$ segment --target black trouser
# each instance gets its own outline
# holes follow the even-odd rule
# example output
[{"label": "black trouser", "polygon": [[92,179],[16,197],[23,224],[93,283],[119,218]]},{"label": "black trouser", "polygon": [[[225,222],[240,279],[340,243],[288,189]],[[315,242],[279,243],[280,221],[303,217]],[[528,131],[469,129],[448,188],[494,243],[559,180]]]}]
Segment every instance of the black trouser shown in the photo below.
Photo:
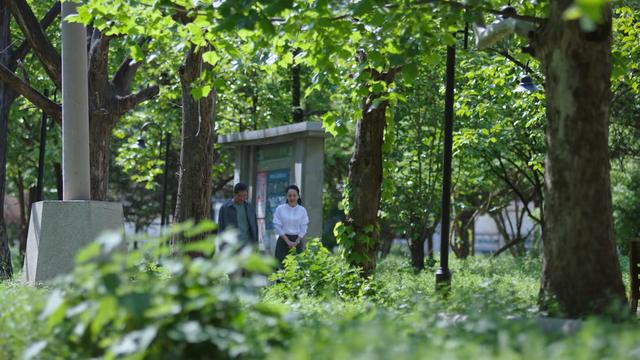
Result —
[{"label": "black trouser", "polygon": [[[275,256],[278,261],[279,268],[283,268],[283,261],[285,257],[289,254],[289,247],[285,241],[283,237],[279,236],[276,245]],[[289,240],[295,242],[299,236],[296,235],[290,235],[286,234]],[[296,253],[299,253],[303,251],[303,246],[300,242],[296,247]]]}]

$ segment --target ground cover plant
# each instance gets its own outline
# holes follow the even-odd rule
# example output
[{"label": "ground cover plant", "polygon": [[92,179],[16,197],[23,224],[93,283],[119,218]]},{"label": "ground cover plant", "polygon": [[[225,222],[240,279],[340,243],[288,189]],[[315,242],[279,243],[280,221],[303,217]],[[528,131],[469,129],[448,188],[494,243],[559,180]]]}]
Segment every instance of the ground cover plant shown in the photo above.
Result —
[{"label": "ground cover plant", "polygon": [[[573,359],[623,359],[640,357],[639,331],[636,319],[622,314],[622,320],[615,322],[601,318],[591,318],[579,323],[566,322],[561,326],[547,326],[554,321],[541,322],[538,301],[540,261],[537,257],[497,257],[479,256],[461,260],[453,260],[454,285],[447,296],[437,293],[434,286],[435,266],[417,274],[412,269],[407,248],[393,253],[381,262],[374,277],[363,284],[358,296],[308,296],[292,297],[286,290],[280,293],[280,283],[267,289],[264,296],[271,301],[286,304],[296,317],[296,336],[287,348],[277,349],[269,354],[269,358],[311,359],[316,358],[354,359],[440,359],[444,358],[459,359],[477,358],[484,359],[544,359],[548,358]],[[288,275],[297,280],[309,258],[318,256],[304,253],[288,260],[298,272],[295,276],[285,270],[280,276],[284,283]],[[312,285],[306,284],[300,291],[304,295]],[[345,261],[337,257],[336,262]]]},{"label": "ground cover plant", "polygon": [[[78,268],[73,274],[46,287],[35,287],[16,281],[2,284],[0,345],[2,358],[68,359],[73,358],[240,358],[299,359],[332,358],[337,359],[494,358],[627,359],[640,357],[640,331],[634,317],[621,318],[616,322],[597,318],[544,332],[539,322],[540,310],[537,306],[540,263],[536,257],[478,256],[462,260],[454,259],[451,264],[454,280],[450,293],[445,296],[434,289],[434,266],[416,274],[411,265],[407,248],[394,249],[380,264],[374,277],[362,280],[346,261],[314,242],[301,254],[287,259],[284,269],[266,279],[265,274],[272,272],[274,263],[253,252],[226,247],[210,258],[173,257],[169,262],[157,262],[158,249],[153,249],[152,242],[135,251],[105,255],[105,251],[117,245],[119,237],[106,237],[80,253]],[[182,250],[207,254],[214,252],[213,239],[209,238]]]}]

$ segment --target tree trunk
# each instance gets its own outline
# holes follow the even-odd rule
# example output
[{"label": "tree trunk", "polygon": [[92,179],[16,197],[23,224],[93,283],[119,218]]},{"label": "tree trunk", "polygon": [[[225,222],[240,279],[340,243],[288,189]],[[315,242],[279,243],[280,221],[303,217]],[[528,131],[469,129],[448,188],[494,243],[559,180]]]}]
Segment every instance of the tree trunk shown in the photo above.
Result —
[{"label": "tree trunk", "polygon": [[55,164],[54,162],[54,172],[56,181],[56,185],[57,199],[59,200],[63,200],[63,187],[62,172],[61,163],[56,162]]},{"label": "tree trunk", "polygon": [[[113,124],[118,120],[111,119],[105,115],[98,115],[94,114],[89,117],[90,130],[89,133],[90,159],[90,165],[91,199],[103,201],[107,199],[110,159],[111,148],[110,148],[112,129]],[[90,98],[90,103],[93,101]]]},{"label": "tree trunk", "polygon": [[186,55],[180,70],[180,78],[182,90],[182,133],[177,202],[174,216],[175,222],[182,222],[191,219],[197,222],[210,218],[211,176],[213,153],[214,129],[213,124],[215,112],[216,90],[211,91],[208,95],[198,100],[193,99],[191,92],[193,83],[201,74],[205,65],[202,60],[203,48],[196,49],[193,45]]},{"label": "tree trunk", "polygon": [[543,305],[549,300],[557,301],[565,315],[573,317],[605,313],[613,302],[627,303],[616,251],[613,228],[609,168],[608,139],[608,123],[611,94],[611,8],[607,6],[604,13],[604,23],[591,33],[582,32],[577,21],[564,21],[561,15],[574,0],[556,0],[551,3],[551,14],[549,22],[541,31],[536,48],[544,66],[546,86],[546,134],[547,152],[545,166],[545,232],[541,292]]},{"label": "tree trunk", "polygon": [[[382,150],[386,120],[387,101],[380,101],[377,106],[373,106],[374,102],[378,102],[381,94],[370,94],[362,103],[362,119],[356,124],[355,150],[349,164],[348,184],[349,188],[349,208],[346,214],[346,220],[345,224],[352,227],[356,234],[347,257],[351,264],[362,268],[364,278],[372,275],[376,266],[376,256],[379,245],[379,226],[377,217],[380,201],[383,170],[382,165]],[[395,75],[394,71],[381,74],[373,74],[373,78],[391,83]]]},{"label": "tree trunk", "polygon": [[19,206],[20,224],[18,233],[18,237],[20,245],[19,251],[22,256],[26,251],[26,244],[28,228],[27,203],[27,199],[25,199],[25,190],[23,177],[21,172],[19,170],[15,179],[15,183],[17,190],[17,195]]},{"label": "tree trunk", "polygon": [[469,256],[470,252],[470,247],[471,243],[470,238],[471,233],[470,228],[473,228],[474,223],[473,218],[475,211],[466,209],[461,211],[458,221],[459,221],[458,232],[458,236],[460,240],[460,258],[465,259]]},{"label": "tree trunk", "polygon": [[[9,109],[13,98],[10,93],[11,91],[0,82],[0,199],[1,203],[0,210],[0,281],[10,279],[13,275],[13,271],[8,237],[6,231],[6,225],[4,217],[5,183],[6,185],[6,169]],[[4,18],[6,15],[4,10],[0,10],[0,16]]]},{"label": "tree trunk", "polygon": [[409,245],[411,256],[411,263],[413,268],[415,272],[421,272],[424,268],[424,260],[425,256],[424,249],[424,245],[425,239],[409,239]]},{"label": "tree trunk", "polygon": [[[0,82],[0,280],[10,279],[13,275],[13,271],[4,215],[4,207],[6,176],[7,146],[8,138],[8,123],[10,106],[14,99],[13,91],[2,82]],[[0,11],[0,49],[4,49],[0,54],[0,63],[7,67],[10,57],[10,51],[6,50],[10,48],[10,13],[3,2]]]},{"label": "tree trunk", "polygon": [[392,243],[395,236],[395,233],[391,227],[387,222],[382,222],[380,225],[380,233],[382,245],[380,251],[380,258],[382,259],[386,257],[390,252]]}]

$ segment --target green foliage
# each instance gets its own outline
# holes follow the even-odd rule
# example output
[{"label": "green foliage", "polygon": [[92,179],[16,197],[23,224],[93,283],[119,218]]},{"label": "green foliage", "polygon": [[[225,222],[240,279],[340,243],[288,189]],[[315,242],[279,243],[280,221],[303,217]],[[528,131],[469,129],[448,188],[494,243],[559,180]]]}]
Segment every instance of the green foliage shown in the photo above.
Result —
[{"label": "green foliage", "polygon": [[385,136],[385,143],[389,137],[396,140],[385,155],[383,192],[380,212],[385,224],[391,224],[392,233],[399,233],[417,246],[422,246],[430,231],[434,230],[440,217],[442,148],[442,121],[441,110],[443,106],[438,89],[432,85],[440,81],[439,67],[434,66],[429,68],[421,67],[410,85],[401,88],[397,91],[405,99],[394,108],[392,126],[387,126],[387,133],[393,136]]},{"label": "green foliage", "polygon": [[369,250],[378,248],[376,242],[379,238],[374,234],[379,234],[379,224],[370,224],[363,227],[360,232],[356,231],[353,226],[341,221],[337,223],[334,228],[334,235],[339,246],[341,256],[351,264],[356,266],[360,266],[373,259],[370,258],[377,256],[377,252]]},{"label": "green foliage", "polygon": [[525,257],[501,257],[495,258],[480,256],[471,257],[465,260],[453,260],[450,266],[453,276],[453,280],[451,292],[444,302],[435,291],[433,272],[414,273],[406,260],[396,255],[390,255],[381,262],[371,285],[374,290],[371,297],[375,303],[391,309],[413,309],[427,304],[446,312],[469,314],[471,316],[494,313],[499,313],[504,316],[529,316],[537,311],[536,298],[538,293],[540,264],[538,259]]},{"label": "green foliage", "polygon": [[628,248],[627,244],[630,239],[640,237],[640,222],[637,215],[640,214],[640,169],[637,163],[633,162],[625,163],[621,164],[621,169],[616,166],[612,169],[612,189],[613,211],[615,226],[616,236],[618,243],[625,252]]},{"label": "green foliage", "polygon": [[[167,253],[166,242],[170,234],[155,240],[149,240],[143,249],[125,253],[115,250],[121,247],[121,237],[114,235],[105,236],[83,250],[77,257],[78,267],[53,290],[41,315],[42,320],[55,337],[55,341],[44,343],[47,351],[58,357],[71,358],[155,358],[162,359],[185,358],[231,358],[264,354],[287,338],[288,328],[281,318],[284,310],[281,306],[260,302],[255,290],[266,283],[265,274],[271,271],[273,262],[259,256],[249,247],[239,248],[233,235],[226,233],[218,237],[190,243],[174,250],[212,254],[216,244],[222,247],[211,259],[202,257],[193,259],[179,255],[156,262],[157,257]],[[192,228],[188,223],[173,228],[172,232],[184,232],[185,236],[200,236],[210,230],[210,226]],[[58,351],[57,342],[67,345],[73,352]]]},{"label": "green foliage", "polygon": [[0,310],[0,327],[2,330],[0,333],[0,359],[17,359],[22,354],[29,344],[49,337],[49,335],[44,327],[40,325],[38,317],[38,309],[41,309],[46,299],[48,289],[38,288],[23,283],[19,281],[5,282],[0,283]]},{"label": "green foliage", "polygon": [[637,324],[629,323],[621,325],[594,319],[585,323],[577,334],[568,334],[558,331],[545,334],[535,322],[522,319],[505,320],[498,317],[485,317],[473,320],[463,316],[436,314],[426,309],[406,315],[371,311],[358,314],[347,314],[330,320],[328,314],[318,320],[310,320],[293,340],[290,348],[285,350],[277,349],[268,355],[268,359],[309,359],[320,358],[343,359],[528,359],[536,360],[553,359],[627,359],[637,357]]},{"label": "green foliage", "polygon": [[296,256],[287,256],[284,261],[284,268],[270,277],[275,283],[266,290],[266,298],[276,297],[287,299],[298,299],[308,297],[313,297],[318,299],[335,297],[346,300],[358,296],[366,283],[359,277],[359,270],[351,266],[342,258],[333,254],[316,238],[307,243],[304,251]]},{"label": "green foliage", "polygon": [[[224,249],[211,260],[177,258],[173,261],[157,263],[157,248],[149,244],[144,250],[107,257],[100,255],[109,247],[117,246],[118,239],[105,238],[82,253],[81,260],[89,262],[62,283],[52,288],[36,288],[17,283],[0,285],[2,311],[0,315],[0,357],[9,359],[18,357],[30,342],[24,357],[47,358],[114,358],[111,350],[143,345],[144,330],[157,332],[145,351],[117,356],[121,358],[247,358],[292,359],[326,358],[337,359],[476,359],[627,359],[637,357],[638,322],[611,323],[600,319],[588,319],[574,332],[563,329],[543,332],[538,324],[537,298],[539,283],[540,263],[537,258],[475,257],[465,260],[452,259],[453,285],[447,298],[435,292],[433,273],[415,274],[397,248],[380,263],[372,280],[353,287],[350,295],[339,291],[340,285],[359,278],[353,270],[342,272],[336,269],[348,269],[341,258],[331,254],[316,241],[311,242],[309,251],[287,260],[288,268],[273,277],[281,281],[267,285],[261,276],[229,277],[222,275],[243,268],[268,270],[256,254]],[[215,338],[227,345],[227,352],[221,356],[197,340],[210,334],[214,328]],[[213,245],[205,242],[184,250],[212,251]],[[255,285],[266,286],[259,296],[255,291]],[[229,343],[220,339],[234,333]],[[189,348],[200,352],[196,354],[186,352]],[[324,277],[309,274],[311,269]],[[343,278],[334,281],[330,276]],[[57,321],[52,329],[48,324]]]},{"label": "green foliage", "polygon": [[[407,262],[395,253],[381,261],[374,279],[368,286],[369,290],[354,298],[301,297],[295,303],[284,293],[280,301],[289,304],[293,312],[290,317],[296,318],[296,335],[286,348],[276,348],[266,358],[273,359],[327,358],[338,359],[443,359],[512,359],[516,358],[537,359],[598,359],[603,357],[618,359],[633,357],[637,348],[638,329],[636,322],[612,323],[597,319],[588,319],[576,333],[559,328],[544,332],[536,319],[540,264],[537,258],[487,257],[476,257],[463,261],[453,259],[451,266],[453,273],[452,291],[446,298],[435,292],[433,273],[415,275]],[[268,289],[269,299],[273,301],[279,293]]]},{"label": "green foliage", "polygon": [[564,11],[563,16],[564,20],[580,20],[581,27],[586,31],[593,31],[598,23],[603,22],[603,10],[605,7],[611,0],[575,0],[573,5]]}]

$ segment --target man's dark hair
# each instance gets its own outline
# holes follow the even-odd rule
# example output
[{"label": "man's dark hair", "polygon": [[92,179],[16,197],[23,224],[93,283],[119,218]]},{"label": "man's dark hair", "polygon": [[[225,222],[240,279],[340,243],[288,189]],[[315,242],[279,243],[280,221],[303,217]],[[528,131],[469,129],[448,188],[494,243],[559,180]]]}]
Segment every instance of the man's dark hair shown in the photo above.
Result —
[{"label": "man's dark hair", "polygon": [[243,191],[248,191],[248,188],[246,184],[239,182],[234,187],[234,194],[236,194]]}]

